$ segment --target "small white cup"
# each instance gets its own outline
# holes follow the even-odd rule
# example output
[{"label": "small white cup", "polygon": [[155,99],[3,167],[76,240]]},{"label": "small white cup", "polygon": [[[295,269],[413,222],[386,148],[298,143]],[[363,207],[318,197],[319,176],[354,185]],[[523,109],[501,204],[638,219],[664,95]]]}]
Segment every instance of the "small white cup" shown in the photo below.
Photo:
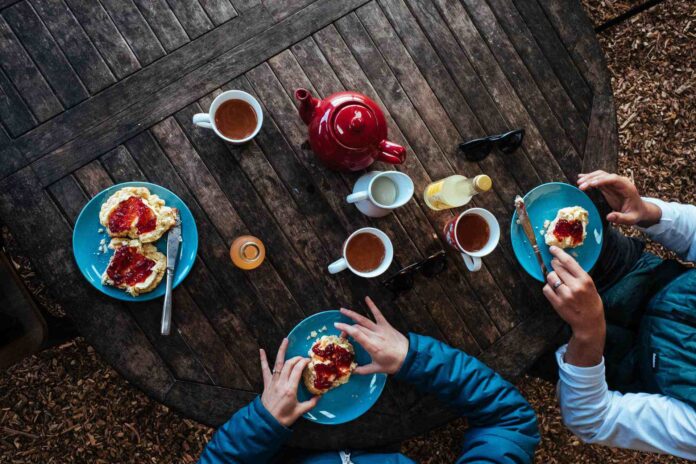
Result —
[{"label": "small white cup", "polygon": [[[378,229],[370,227],[365,227],[353,232],[343,244],[342,257],[329,265],[328,269],[331,274],[335,274],[348,269],[355,274],[361,277],[368,278],[377,277],[386,271],[389,267],[393,259],[393,246],[391,241],[385,233]],[[370,233],[378,237],[382,242],[385,248],[385,255],[381,264],[375,269],[369,272],[361,272],[355,269],[351,266],[346,258],[346,252],[347,246],[353,237],[361,233]]]},{"label": "small white cup", "polygon": [[[226,141],[233,144],[242,144],[247,142],[254,138],[259,132],[263,122],[263,112],[260,104],[253,96],[246,92],[238,90],[229,90],[220,94],[213,100],[208,113],[199,113],[194,115],[192,119],[193,123],[200,127],[211,129],[221,138]],[[232,139],[225,136],[218,128],[215,123],[215,114],[220,105],[229,100],[241,100],[251,105],[256,114],[257,120],[257,124],[255,129],[248,137],[241,139]]]},{"label": "small white cup", "polygon": [[[491,253],[495,249],[499,242],[500,234],[500,227],[494,215],[487,210],[480,208],[472,208],[463,212],[456,217],[451,219],[445,226],[444,231],[445,240],[449,243],[450,246],[460,253],[463,260],[468,269],[473,272],[480,271],[482,264],[481,258]],[[477,215],[484,219],[488,225],[489,229],[489,237],[487,243],[479,251],[468,251],[459,243],[456,232],[462,217],[472,214]]]},{"label": "small white cup", "polygon": [[[414,184],[408,175],[397,171],[372,171],[360,177],[354,186],[353,193],[346,198],[347,203],[354,203],[359,210],[364,214],[370,217],[382,217],[388,214],[394,209],[406,204],[412,197],[414,192]],[[395,199],[389,204],[385,204],[378,201],[375,197],[375,188],[380,178],[387,178],[393,182],[396,187],[397,193]]]}]

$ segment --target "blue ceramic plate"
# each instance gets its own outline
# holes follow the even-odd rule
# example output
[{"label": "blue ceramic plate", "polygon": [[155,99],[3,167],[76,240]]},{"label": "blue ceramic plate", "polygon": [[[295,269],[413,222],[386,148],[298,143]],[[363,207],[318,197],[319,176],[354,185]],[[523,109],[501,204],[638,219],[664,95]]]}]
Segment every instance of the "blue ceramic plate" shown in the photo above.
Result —
[{"label": "blue ceramic plate", "polygon": [[[355,419],[370,409],[378,399],[382,392],[386,382],[386,373],[365,375],[352,375],[347,383],[331,390],[322,396],[316,407],[302,416],[313,422],[332,425],[345,423]],[[343,322],[349,324],[355,323],[335,309],[315,314],[301,321],[288,335],[289,343],[286,355],[286,360],[296,356],[307,357],[310,349],[316,339],[324,335],[339,335],[340,331],[334,327],[334,322]],[[358,365],[364,365],[371,363],[371,357],[359,344],[349,337],[354,348]],[[309,400],[312,396],[301,381],[298,390],[298,400],[303,401]],[[312,330],[318,332],[316,337],[311,337]],[[327,327],[325,331],[319,332],[323,327]]]},{"label": "blue ceramic plate", "polygon": [[[116,191],[126,186],[145,187],[165,201],[167,206],[174,207],[179,210],[182,228],[182,244],[175,274],[174,287],[181,283],[191,269],[195,261],[198,244],[198,234],[194,219],[189,209],[181,199],[170,191],[160,186],[145,182],[128,182],[115,185],[99,193],[90,200],[82,210],[75,224],[73,235],[73,251],[76,263],[84,276],[93,286],[102,292],[114,298],[126,301],[147,301],[163,296],[165,292],[165,278],[153,291],[134,297],[122,290],[101,284],[101,277],[113,253],[109,248],[106,253],[99,252],[100,240],[105,239],[107,246],[110,238],[99,221],[99,212],[103,203]],[[166,255],[166,243],[167,233],[155,243],[158,250]]]},{"label": "blue ceramic plate", "polygon": [[[543,259],[549,270],[552,257],[541,233],[545,220],[552,221],[556,216],[559,209],[572,206],[579,206],[587,210],[589,214],[589,220],[585,242],[581,246],[565,250],[574,257],[585,271],[589,272],[595,264],[600,254],[603,231],[601,219],[598,210],[587,195],[575,187],[568,184],[555,182],[540,185],[526,194],[524,198],[527,210]],[[517,215],[515,211],[512,218],[511,229],[511,242],[516,257],[524,269],[533,277],[541,282],[545,282],[531,245],[525,235],[522,227],[517,224]]]}]

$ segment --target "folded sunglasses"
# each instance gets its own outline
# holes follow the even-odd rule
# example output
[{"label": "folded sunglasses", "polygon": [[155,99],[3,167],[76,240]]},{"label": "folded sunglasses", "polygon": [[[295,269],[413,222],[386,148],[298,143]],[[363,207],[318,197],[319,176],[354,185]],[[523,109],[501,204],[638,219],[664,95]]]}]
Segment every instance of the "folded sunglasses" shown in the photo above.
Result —
[{"label": "folded sunglasses", "polygon": [[464,154],[467,160],[475,162],[483,160],[492,150],[496,146],[502,152],[506,154],[514,152],[522,143],[525,133],[524,129],[518,129],[505,133],[471,140],[460,144],[459,148]]},{"label": "folded sunglasses", "polygon": [[402,269],[382,282],[382,285],[388,289],[396,296],[413,288],[414,283],[413,279],[413,275],[419,271],[427,278],[431,278],[442,272],[446,267],[446,254],[444,249],[422,260],[410,265]]}]

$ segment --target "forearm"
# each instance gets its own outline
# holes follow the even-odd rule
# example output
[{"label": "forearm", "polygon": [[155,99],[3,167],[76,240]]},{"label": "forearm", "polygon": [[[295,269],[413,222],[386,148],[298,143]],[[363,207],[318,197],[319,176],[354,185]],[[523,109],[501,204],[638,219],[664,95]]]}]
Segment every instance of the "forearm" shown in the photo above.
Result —
[{"label": "forearm", "polygon": [[199,460],[199,464],[253,464],[266,462],[278,451],[291,435],[291,430],[284,427],[266,410],[258,397],[254,401],[234,414],[231,419],[217,430],[203,452]]},{"label": "forearm", "polygon": [[606,329],[606,323],[602,319],[596,328],[586,332],[573,332],[565,353],[565,362],[572,365],[580,367],[589,367],[598,365],[602,361],[605,343]]}]

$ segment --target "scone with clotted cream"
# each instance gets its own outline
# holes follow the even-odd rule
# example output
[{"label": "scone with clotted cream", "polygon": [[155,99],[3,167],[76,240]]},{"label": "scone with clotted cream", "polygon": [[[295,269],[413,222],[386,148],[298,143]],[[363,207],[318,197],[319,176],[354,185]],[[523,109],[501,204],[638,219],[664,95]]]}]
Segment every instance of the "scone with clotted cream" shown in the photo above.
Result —
[{"label": "scone with clotted cream", "polygon": [[324,335],[314,343],[308,353],[311,360],[303,372],[303,380],[306,387],[313,395],[321,395],[334,388],[346,383],[357,366],[354,349],[352,345],[347,339],[333,335]]},{"label": "scone with clotted cream", "polygon": [[124,290],[132,296],[136,296],[154,290],[162,280],[166,270],[166,256],[157,250],[153,244],[143,244],[139,241],[120,238],[113,238],[108,247],[115,250],[102,277],[102,284],[110,285]]},{"label": "scone with clotted cream", "polygon": [[144,187],[124,187],[110,196],[101,208],[99,216],[100,223],[105,227],[109,235],[113,237],[126,237],[138,240],[143,243],[153,242],[157,240],[172,227],[176,224],[178,212],[175,208],[168,207],[162,199]]},{"label": "scone with clotted cream", "polygon": [[560,248],[575,248],[583,244],[587,234],[587,226],[589,222],[589,215],[586,209],[579,206],[573,206],[560,209],[557,214],[556,218],[547,226],[545,236],[545,243],[550,246],[556,246]]}]

